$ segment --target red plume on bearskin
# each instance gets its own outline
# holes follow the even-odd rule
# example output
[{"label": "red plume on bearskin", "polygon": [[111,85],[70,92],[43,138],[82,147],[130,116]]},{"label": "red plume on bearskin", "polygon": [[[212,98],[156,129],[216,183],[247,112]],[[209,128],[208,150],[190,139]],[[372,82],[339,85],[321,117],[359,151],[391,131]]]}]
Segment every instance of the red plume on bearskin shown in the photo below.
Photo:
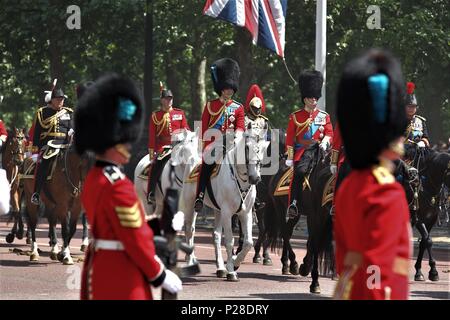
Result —
[{"label": "red plume on bearskin", "polygon": [[407,94],[413,94],[416,86],[415,85],[413,82],[408,82],[407,85]]},{"label": "red plume on bearskin", "polygon": [[261,114],[264,114],[265,112],[265,103],[263,95],[261,90],[259,86],[255,84],[253,84],[250,88],[247,94],[247,97],[245,105],[245,111],[248,112],[250,108],[250,102],[256,97],[260,99],[261,101]]}]

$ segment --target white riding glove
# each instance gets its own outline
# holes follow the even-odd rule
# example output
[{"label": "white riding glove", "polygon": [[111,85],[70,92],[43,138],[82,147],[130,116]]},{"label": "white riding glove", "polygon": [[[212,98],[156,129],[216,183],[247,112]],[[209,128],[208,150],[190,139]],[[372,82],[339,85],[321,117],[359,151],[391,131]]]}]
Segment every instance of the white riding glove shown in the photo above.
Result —
[{"label": "white riding glove", "polygon": [[169,293],[173,294],[177,293],[182,290],[182,282],[180,278],[174,273],[172,271],[165,269],[166,276],[162,284],[162,288],[169,292]]},{"label": "white riding glove", "polygon": [[33,161],[34,162],[36,163],[38,159],[38,154],[33,154],[32,153],[31,158]]},{"label": "white riding glove", "polygon": [[328,142],[324,141],[322,141],[319,146],[322,150],[326,152],[328,148]]},{"label": "white riding glove", "polygon": [[178,211],[174,216],[174,217],[172,221],[172,228],[176,231],[181,231],[183,227],[184,223],[184,214],[182,211]]},{"label": "white riding glove", "polygon": [[1,148],[3,144],[3,141],[0,137],[0,148]]},{"label": "white riding glove", "polygon": [[425,142],[423,141],[421,141],[417,143],[417,146],[420,148],[425,148],[426,146]]},{"label": "white riding glove", "polygon": [[333,164],[330,166],[330,170],[333,176],[334,175],[337,173],[337,165]]},{"label": "white riding glove", "polygon": [[71,127],[70,130],[68,132],[68,136],[71,137],[74,133],[74,131]]},{"label": "white riding glove", "polygon": [[293,160],[286,160],[285,164],[286,162],[286,166],[291,167],[293,166]]}]

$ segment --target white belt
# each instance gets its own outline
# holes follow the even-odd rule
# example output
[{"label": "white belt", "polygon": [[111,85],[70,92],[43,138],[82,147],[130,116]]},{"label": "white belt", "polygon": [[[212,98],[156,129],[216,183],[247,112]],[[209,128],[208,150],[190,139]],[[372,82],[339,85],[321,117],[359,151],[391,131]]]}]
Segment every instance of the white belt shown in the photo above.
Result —
[{"label": "white belt", "polygon": [[124,247],[121,241],[113,240],[109,240],[97,239],[93,241],[95,250],[100,250],[98,249],[105,250],[113,250],[120,251],[124,250]]}]

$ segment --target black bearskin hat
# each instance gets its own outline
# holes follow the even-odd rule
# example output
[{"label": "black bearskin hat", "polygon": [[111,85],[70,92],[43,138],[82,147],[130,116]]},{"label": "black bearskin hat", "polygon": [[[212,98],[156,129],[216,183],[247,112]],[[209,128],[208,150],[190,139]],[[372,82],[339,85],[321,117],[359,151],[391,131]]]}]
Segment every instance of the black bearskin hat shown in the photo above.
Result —
[{"label": "black bearskin hat", "polygon": [[235,93],[238,91],[239,82],[240,70],[238,63],[232,59],[228,58],[224,58],[216,61],[212,64],[211,69],[211,74],[215,92],[220,96],[222,94],[222,90],[227,89],[233,89]]},{"label": "black bearskin hat", "polygon": [[416,105],[417,107],[417,101],[416,97],[414,93],[415,89],[415,85],[413,82],[409,82],[407,83],[407,87],[406,102],[405,100],[406,105]]},{"label": "black bearskin hat", "polygon": [[95,83],[92,81],[86,81],[88,82],[78,84],[76,87],[77,100],[78,99],[80,99],[82,95],[86,90],[89,87]]},{"label": "black bearskin hat", "polygon": [[404,82],[400,65],[397,59],[388,52],[378,49],[371,49],[365,53],[349,62],[346,66],[340,80],[337,97],[337,116],[347,156],[353,169],[362,169],[378,163],[378,157],[382,150],[388,148],[391,143],[405,133],[407,122],[404,101],[405,93]]},{"label": "black bearskin hat", "polygon": [[299,79],[299,87],[301,95],[302,100],[305,98],[315,98],[318,100],[321,96],[322,87],[324,79],[322,73],[318,71],[312,70],[305,70],[300,74]]},{"label": "black bearskin hat", "polygon": [[81,154],[87,151],[92,151],[96,153],[102,153],[108,149],[118,144],[125,143],[133,143],[138,139],[142,130],[143,120],[143,105],[141,95],[134,83],[130,80],[113,73],[101,77],[92,85],[88,87],[81,97],[78,104],[75,114],[75,145],[78,153]]}]

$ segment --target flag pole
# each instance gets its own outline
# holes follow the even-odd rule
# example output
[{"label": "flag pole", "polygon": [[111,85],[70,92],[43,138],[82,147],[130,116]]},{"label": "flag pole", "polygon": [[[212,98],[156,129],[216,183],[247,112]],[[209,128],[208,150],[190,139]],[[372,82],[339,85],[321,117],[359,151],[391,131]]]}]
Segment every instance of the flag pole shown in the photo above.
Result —
[{"label": "flag pole", "polygon": [[317,0],[316,7],[316,35],[315,66],[316,70],[322,72],[324,79],[324,84],[322,88],[322,98],[319,100],[318,105],[319,109],[326,110],[326,22],[327,0]]}]

